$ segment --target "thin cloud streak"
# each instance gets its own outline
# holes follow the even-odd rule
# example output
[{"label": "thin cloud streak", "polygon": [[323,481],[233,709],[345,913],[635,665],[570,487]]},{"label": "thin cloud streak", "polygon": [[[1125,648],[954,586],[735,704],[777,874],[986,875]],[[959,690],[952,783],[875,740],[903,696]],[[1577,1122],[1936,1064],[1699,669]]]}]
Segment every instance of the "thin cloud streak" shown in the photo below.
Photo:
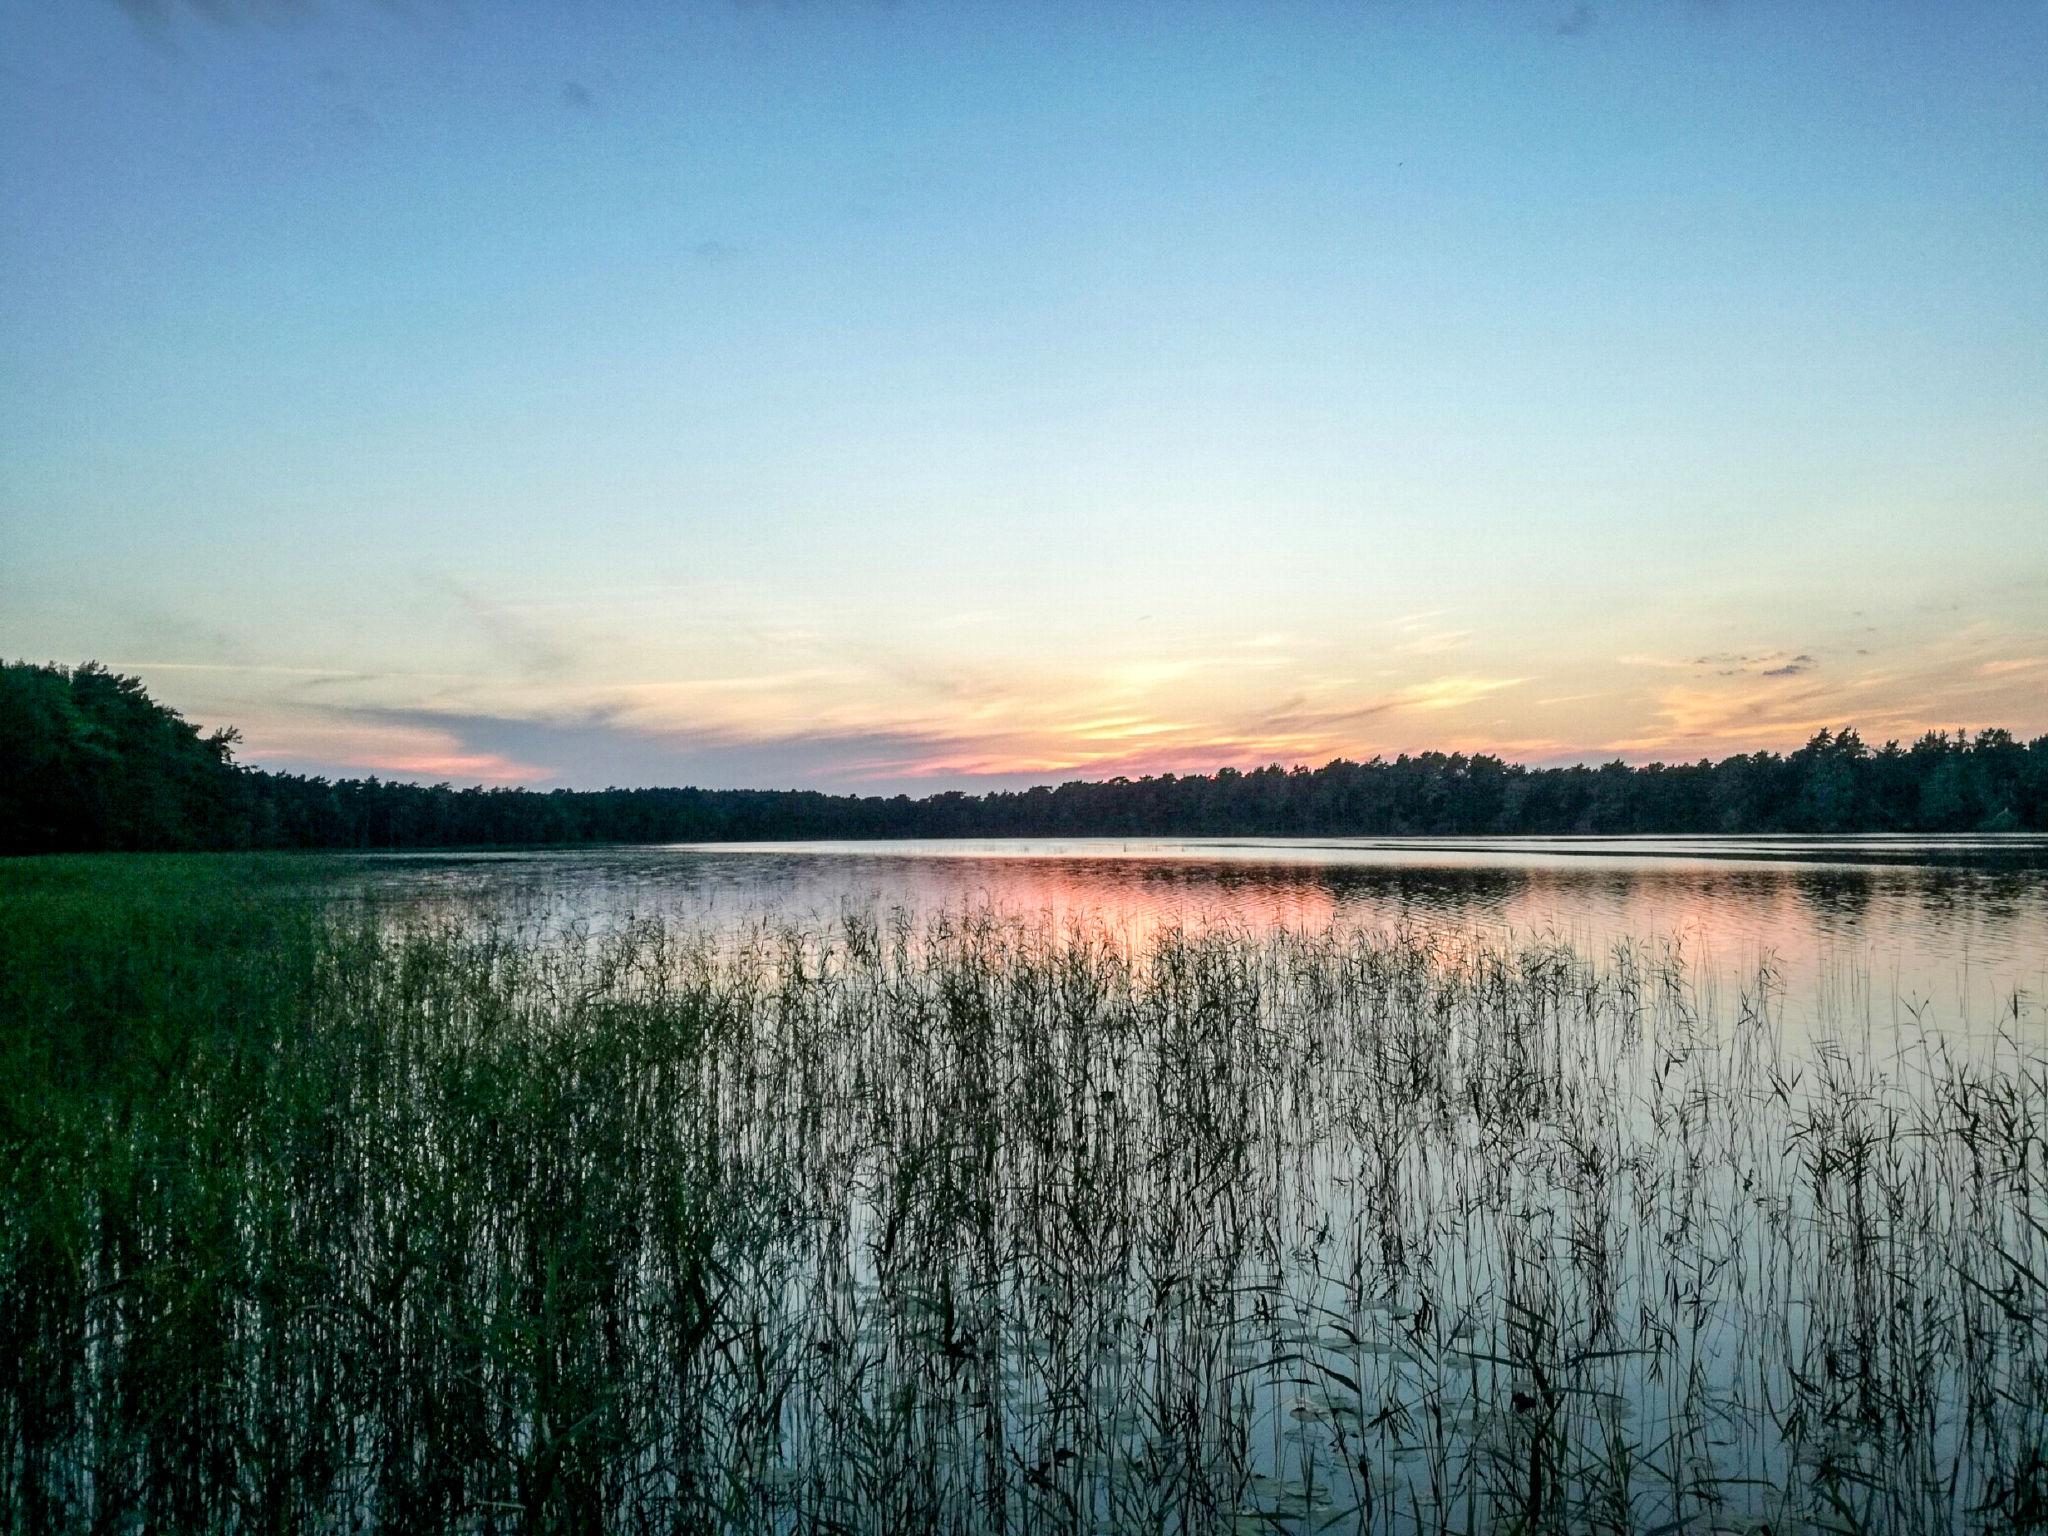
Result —
[{"label": "thin cloud streak", "polygon": [[[1455,670],[1338,635],[1294,638],[1275,629],[1209,636],[1179,651],[1162,629],[1158,645],[1092,658],[1052,646],[1027,656],[996,626],[954,650],[934,646],[920,623],[851,643],[830,613],[806,628],[771,618],[736,637],[688,604],[663,649],[608,635],[573,605],[506,602],[460,582],[440,587],[447,631],[511,660],[465,672],[338,667],[169,658],[142,666],[193,719],[242,726],[247,761],[314,771],[600,787],[611,783],[917,790],[1353,760],[1427,750],[1483,752],[1533,761],[1691,759],[1759,748],[1789,749],[1820,729],[1854,725],[1873,741],[1971,722],[2040,729],[2039,638],[1981,624],[1913,645],[1827,632],[1805,648],[1724,644],[1501,668],[1499,638],[1475,629]],[[1441,615],[1416,615],[1363,633],[1443,635]]]}]

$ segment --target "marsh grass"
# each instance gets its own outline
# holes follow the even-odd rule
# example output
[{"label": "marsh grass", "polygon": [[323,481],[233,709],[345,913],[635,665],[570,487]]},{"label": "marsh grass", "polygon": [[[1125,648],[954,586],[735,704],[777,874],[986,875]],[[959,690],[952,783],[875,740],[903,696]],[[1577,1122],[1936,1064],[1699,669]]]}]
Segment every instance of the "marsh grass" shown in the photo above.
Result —
[{"label": "marsh grass", "polygon": [[2025,999],[1968,1051],[1928,1021],[1788,1046],[1774,976],[1720,990],[1671,948],[1507,947],[1396,932],[1164,931],[1145,941],[989,911],[866,914],[716,934],[631,916],[586,933],[446,907],[432,916],[316,897],[304,865],[200,860],[16,864],[0,883],[0,1504],[10,1530],[914,1531],[2007,1531],[2048,1527],[2048,1057]]}]

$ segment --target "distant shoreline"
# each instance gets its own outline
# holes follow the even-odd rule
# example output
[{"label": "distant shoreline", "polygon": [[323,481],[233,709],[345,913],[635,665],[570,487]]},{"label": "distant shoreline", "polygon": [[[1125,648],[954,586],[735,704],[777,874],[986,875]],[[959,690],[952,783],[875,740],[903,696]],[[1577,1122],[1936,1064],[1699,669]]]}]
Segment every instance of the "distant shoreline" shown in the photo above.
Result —
[{"label": "distant shoreline", "polygon": [[235,731],[201,731],[149,696],[140,681],[91,664],[74,668],[0,664],[0,853],[237,849],[423,850],[678,843],[1026,837],[1285,837],[1950,836],[2048,832],[2048,735],[2025,743],[2006,730],[1940,733],[1872,748],[1851,728],[1821,732],[1794,753],[1744,753],[1715,762],[1530,768],[1484,754],[1426,752],[1389,759],[1084,782],[974,795],[951,790],[918,799],[791,790],[461,788],[370,779],[331,780],[246,768],[234,763]]}]

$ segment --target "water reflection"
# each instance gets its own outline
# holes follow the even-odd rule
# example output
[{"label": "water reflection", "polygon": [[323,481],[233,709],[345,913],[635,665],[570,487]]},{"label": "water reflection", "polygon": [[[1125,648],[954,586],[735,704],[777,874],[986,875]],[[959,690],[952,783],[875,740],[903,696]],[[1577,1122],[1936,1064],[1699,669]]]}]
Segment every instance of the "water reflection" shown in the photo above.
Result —
[{"label": "water reflection", "polygon": [[1769,955],[1786,985],[1791,1016],[1811,1015],[1829,977],[1852,971],[1871,976],[1870,1008],[1881,1015],[1909,1009],[1949,1024],[1998,1016],[2013,995],[2048,992],[2048,838],[1551,840],[1449,842],[1071,840],[676,846],[486,855],[401,855],[366,860],[364,883],[403,895],[536,903],[585,920],[645,910],[723,925],[767,915],[827,919],[848,908],[984,906],[1098,924],[1138,944],[1163,925],[1228,925],[1254,931],[1342,924],[1567,941],[1597,954],[1623,941],[1678,941],[1694,964],[1747,974]]}]

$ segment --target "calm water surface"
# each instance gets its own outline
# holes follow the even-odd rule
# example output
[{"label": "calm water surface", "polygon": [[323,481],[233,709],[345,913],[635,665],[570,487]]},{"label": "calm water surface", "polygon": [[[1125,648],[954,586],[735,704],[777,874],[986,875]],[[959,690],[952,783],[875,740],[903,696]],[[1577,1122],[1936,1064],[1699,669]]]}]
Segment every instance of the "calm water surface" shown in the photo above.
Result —
[{"label": "calm water surface", "polygon": [[[523,1432],[529,1403],[632,1449],[554,1460],[612,1500],[610,1524],[699,1528],[745,1508],[744,1529],[1178,1531],[1296,1536],[1327,1531],[2006,1532],[2048,1506],[2048,1026],[2048,840],[995,841],[670,847],[364,859],[348,877],[406,913],[503,915],[524,936],[572,941],[500,971],[496,944],[333,969],[349,1113],[288,1090],[254,1177],[274,1178],[270,1147],[297,1148],[303,1219],[219,1224],[253,1246],[226,1273],[314,1276],[321,1304],[208,1322],[277,1380],[253,1393],[229,1375],[218,1400],[265,1405],[250,1434],[286,1433],[305,1401],[356,1437],[386,1414],[393,1453],[351,1458],[302,1525],[377,1506],[433,1424],[478,1496],[509,1509],[553,1435]],[[932,923],[882,942],[841,914],[966,908],[1098,928],[1138,949],[1168,926],[1419,931],[1425,942],[1160,943],[1134,966],[1099,943],[1067,949],[1003,922]],[[578,946],[633,914],[743,935],[766,919],[812,931],[799,945]],[[1563,940],[1592,956],[1468,954],[1478,945]],[[90,1295],[125,1307],[127,1277],[85,1276]],[[428,1374],[381,1364],[388,1335]],[[458,1410],[423,1416],[391,1381]],[[79,1340],[151,1337],[111,1323]]]},{"label": "calm water surface", "polygon": [[376,856],[366,861],[365,884],[388,894],[469,902],[536,904],[557,917],[603,922],[628,912],[653,912],[723,926],[769,918],[830,919],[849,907],[928,910],[972,904],[1103,925],[1140,943],[1162,924],[1319,928],[1334,922],[1521,939],[1562,939],[1597,954],[1619,942],[1680,943],[1692,964],[1739,980],[1768,957],[1782,978],[1790,1016],[1862,1014],[1888,1020],[1910,1011],[1946,1026],[2011,1018],[2016,993],[2023,1018],[2048,991],[2048,837],[1912,838],[985,840],[687,845],[490,854]]}]

